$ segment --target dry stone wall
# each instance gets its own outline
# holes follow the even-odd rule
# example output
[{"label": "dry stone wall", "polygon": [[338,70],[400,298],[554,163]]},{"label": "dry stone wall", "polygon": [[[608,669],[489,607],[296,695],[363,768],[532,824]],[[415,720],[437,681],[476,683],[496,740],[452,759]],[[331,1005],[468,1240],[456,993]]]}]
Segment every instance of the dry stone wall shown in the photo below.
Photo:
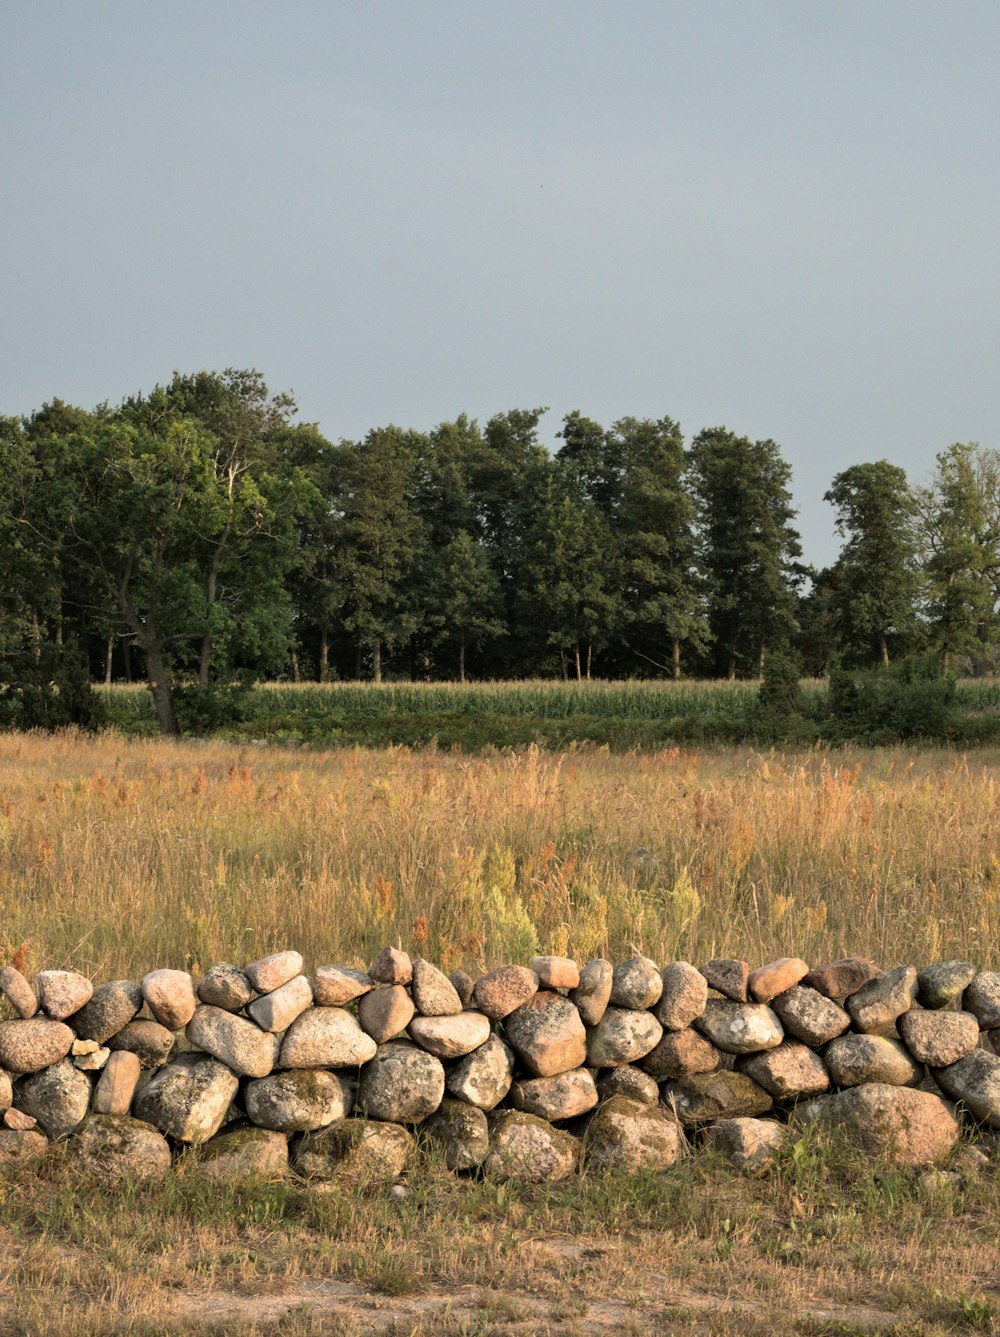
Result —
[{"label": "dry stone wall", "polygon": [[399,1177],[410,1163],[418,1137],[455,1171],[542,1182],[593,1171],[667,1168],[692,1147],[711,1146],[737,1166],[759,1167],[773,1157],[792,1126],[809,1120],[844,1129],[866,1152],[912,1166],[932,1165],[952,1151],[964,1123],[1000,1129],[1000,976],[962,960],[881,970],[860,956],[818,966],[788,957],[753,970],[739,960],[658,964],[641,955],[620,963],[545,957],[492,969],[474,980],[387,946],[367,971],[329,964],[306,976],[299,952],[284,950],[243,967],[219,963],[198,979],[178,969],[154,969],[142,979],[94,983],[74,971],[44,970],[31,983],[12,965],[0,970],[5,1018],[0,1025],[0,1162],[44,1155],[51,1141],[68,1138],[70,1158],[102,1175],[163,1175],[180,1149],[194,1144],[207,1172],[220,1176],[296,1173],[307,1179]]}]

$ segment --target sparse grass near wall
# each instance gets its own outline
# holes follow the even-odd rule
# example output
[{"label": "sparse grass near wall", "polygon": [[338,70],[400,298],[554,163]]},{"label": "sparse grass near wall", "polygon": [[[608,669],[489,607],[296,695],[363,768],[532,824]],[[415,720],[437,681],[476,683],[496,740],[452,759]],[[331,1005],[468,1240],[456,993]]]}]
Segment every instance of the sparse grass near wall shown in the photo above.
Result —
[{"label": "sparse grass near wall", "polygon": [[37,1172],[21,1166],[0,1178],[0,1331],[38,1337],[92,1337],[109,1333],[145,1337],[364,1337],[595,1337],[668,1337],[944,1337],[1000,1331],[1000,1294],[995,1263],[1000,1182],[994,1169],[964,1175],[959,1150],[939,1184],[865,1160],[849,1149],[804,1134],[790,1143],[773,1172],[755,1179],[735,1173],[703,1149],[665,1172],[583,1178],[536,1187],[454,1177],[431,1158],[422,1158],[401,1202],[381,1183],[331,1185],[326,1193],[294,1180],[223,1185],[200,1174],[195,1159],[160,1185],[105,1185],[92,1175],[73,1175],[56,1150]]},{"label": "sparse grass near wall", "polygon": [[101,979],[140,974],[156,965],[206,968],[220,959],[242,963],[275,948],[298,947],[311,965],[337,961],[364,965],[389,941],[453,968],[526,960],[536,951],[619,958],[637,948],[660,960],[738,954],[756,964],[786,953],[817,961],[859,950],[891,965],[967,954],[984,964],[1000,962],[1000,751],[872,749],[776,754],[747,749],[616,754],[590,747],[559,754],[534,749],[469,757],[457,752],[347,749],[328,752],[239,746],[216,740],[178,744],[107,737],[0,735],[0,960],[26,942],[28,968],[71,966]]}]

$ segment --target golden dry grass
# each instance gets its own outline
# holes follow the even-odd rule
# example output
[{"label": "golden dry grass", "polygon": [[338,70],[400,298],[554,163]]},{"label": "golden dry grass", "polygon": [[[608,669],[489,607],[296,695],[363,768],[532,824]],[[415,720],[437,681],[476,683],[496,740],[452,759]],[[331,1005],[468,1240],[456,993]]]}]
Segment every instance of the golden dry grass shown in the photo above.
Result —
[{"label": "golden dry grass", "polygon": [[661,960],[735,954],[757,962],[790,952],[816,961],[851,951],[871,953],[887,965],[957,954],[995,962],[1000,934],[1000,833],[996,752],[878,750],[767,754],[749,749],[611,755],[595,748],[555,755],[535,750],[471,757],[431,749],[311,752],[205,743],[0,735],[0,959],[8,959],[23,942],[26,967],[72,966],[96,977],[135,976],[159,964],[205,968],[216,960],[246,961],[280,947],[297,946],[310,962],[366,962],[388,941],[445,964],[472,968],[546,951],[617,958],[636,947]]}]

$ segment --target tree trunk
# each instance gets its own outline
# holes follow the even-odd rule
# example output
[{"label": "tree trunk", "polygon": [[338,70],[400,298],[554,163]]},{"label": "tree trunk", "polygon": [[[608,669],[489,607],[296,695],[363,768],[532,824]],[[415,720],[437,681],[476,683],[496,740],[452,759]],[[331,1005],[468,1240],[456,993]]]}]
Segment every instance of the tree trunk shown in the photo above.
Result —
[{"label": "tree trunk", "polygon": [[32,647],[32,657],[37,662],[41,656],[41,630],[37,610],[32,610],[32,631],[31,635]]},{"label": "tree trunk", "polygon": [[373,646],[373,680],[375,684],[382,684],[381,644],[380,639],[376,639]]},{"label": "tree trunk", "polygon": [[568,666],[567,657],[564,649],[561,646],[559,651],[560,657],[562,675],[563,681],[568,681]]},{"label": "tree trunk", "polygon": [[879,632],[879,642],[881,661],[884,667],[888,668],[890,662],[886,636],[883,632]]},{"label": "tree trunk", "polygon": [[591,676],[593,644],[588,641],[586,659],[586,679],[590,682]]},{"label": "tree trunk", "polygon": [[727,677],[729,681],[734,681],[736,677],[736,663],[735,656],[730,656],[728,663]]},{"label": "tree trunk", "polygon": [[681,642],[679,638],[674,638],[672,645],[672,675],[675,682],[680,680],[681,676]]},{"label": "tree trunk", "polygon": [[293,682],[298,683],[301,681],[299,658],[298,651],[294,649],[290,653],[290,658]]},{"label": "tree trunk", "polygon": [[206,691],[209,684],[209,675],[212,645],[212,633],[206,633],[202,639],[199,664],[198,683],[200,691]]},{"label": "tree trunk", "polygon": [[578,682],[582,680],[582,673],[580,649],[578,640],[575,644],[575,665],[576,679]]},{"label": "tree trunk", "polygon": [[464,630],[460,635],[459,674],[459,679],[460,683],[464,684],[466,680],[465,675],[465,634]]},{"label": "tree trunk", "polygon": [[108,635],[106,645],[105,675],[104,679],[104,683],[106,687],[110,686],[112,681],[112,668],[114,641],[114,633]]},{"label": "tree trunk", "polygon": [[123,641],[123,665],[126,684],[131,685],[134,679],[131,655],[131,639],[127,637]]},{"label": "tree trunk", "polygon": [[324,626],[321,631],[320,650],[319,681],[326,684],[329,680],[329,640],[327,628]]},{"label": "tree trunk", "polygon": [[170,679],[163,663],[160,646],[148,638],[143,644],[149,688],[154,699],[161,735],[175,737],[180,736],[180,729],[173,706]]}]

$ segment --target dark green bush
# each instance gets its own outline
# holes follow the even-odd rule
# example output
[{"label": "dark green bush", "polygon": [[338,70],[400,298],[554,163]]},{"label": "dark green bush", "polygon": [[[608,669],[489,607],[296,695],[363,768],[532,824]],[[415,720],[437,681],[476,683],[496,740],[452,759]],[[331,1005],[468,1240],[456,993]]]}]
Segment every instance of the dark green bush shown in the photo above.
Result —
[{"label": "dark green bush", "polygon": [[963,722],[956,698],[955,678],[943,673],[938,660],[913,657],[886,668],[864,671],[847,671],[838,667],[831,671],[827,702],[828,734],[836,739],[855,739],[876,743],[925,738],[948,739],[963,734]]},{"label": "dark green bush", "polygon": [[0,671],[3,689],[0,699],[0,726],[24,730],[37,729],[52,731],[72,727],[94,730],[107,723],[103,701],[91,686],[87,661],[76,642],[61,644],[43,642],[38,645],[20,649]]},{"label": "dark green bush", "polygon": [[253,683],[238,681],[233,683],[211,684],[206,689],[192,683],[175,684],[172,692],[174,707],[182,733],[205,736],[221,730],[231,729],[243,724],[250,712],[250,696]]}]

